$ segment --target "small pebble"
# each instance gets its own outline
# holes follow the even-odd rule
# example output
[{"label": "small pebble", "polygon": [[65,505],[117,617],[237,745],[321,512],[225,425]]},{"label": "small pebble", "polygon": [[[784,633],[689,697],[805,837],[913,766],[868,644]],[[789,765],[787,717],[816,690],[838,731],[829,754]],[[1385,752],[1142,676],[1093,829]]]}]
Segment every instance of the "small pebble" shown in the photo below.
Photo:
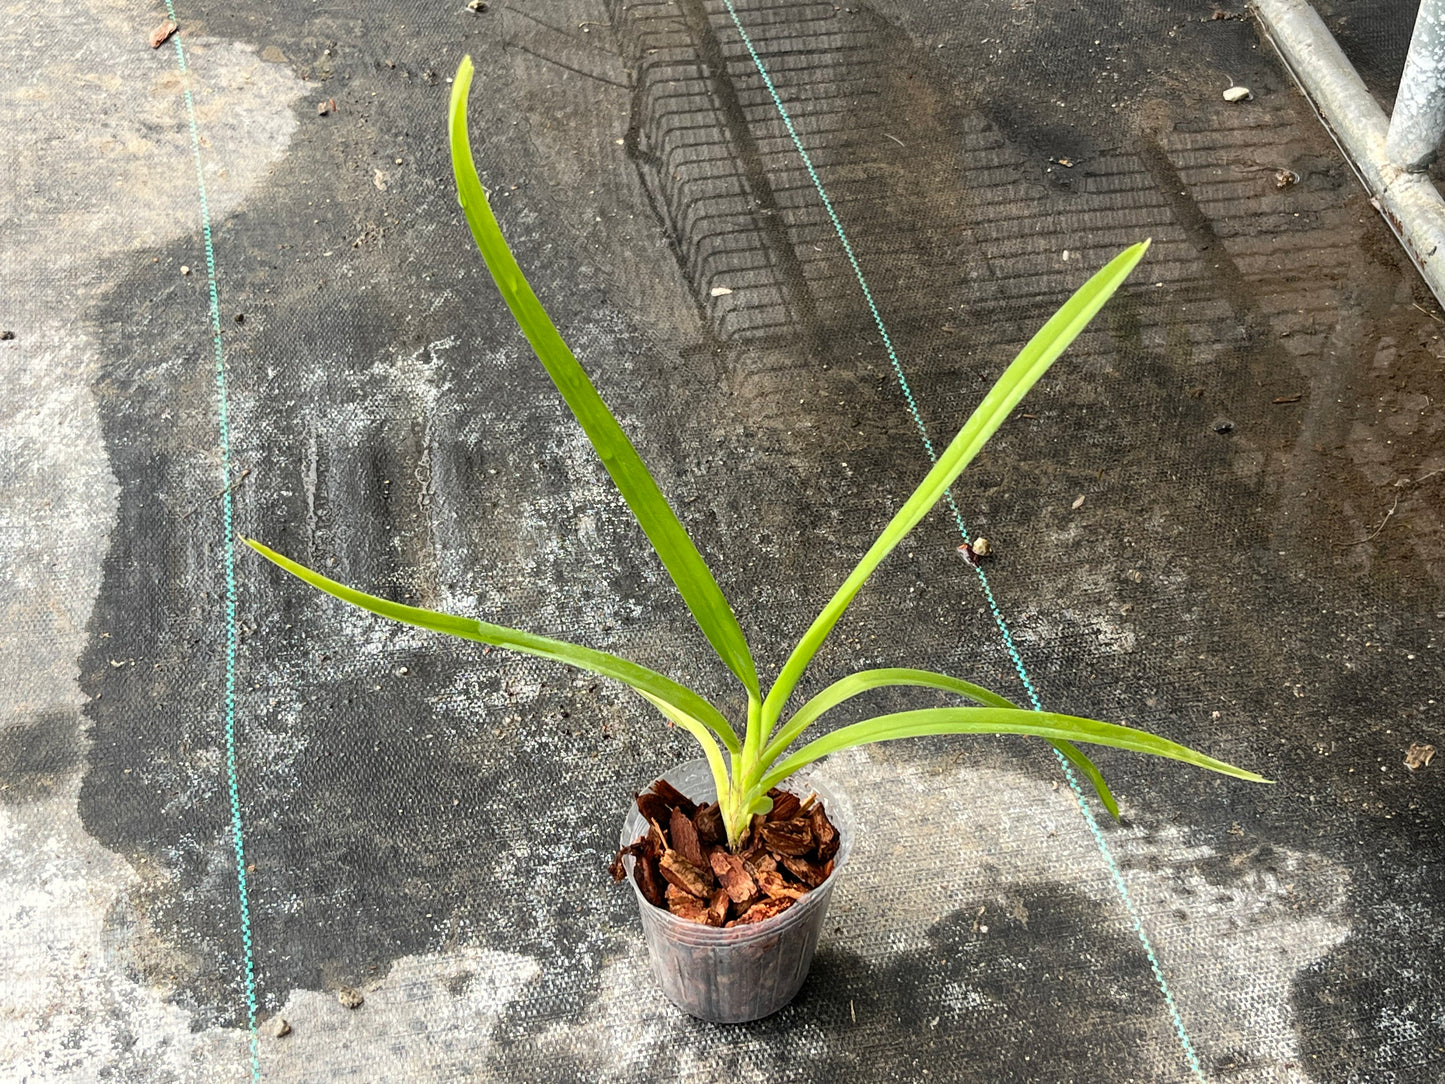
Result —
[{"label": "small pebble", "polygon": [[338,990],[338,1000],[343,1007],[354,1010],[360,1007],[364,1002],[364,997],[360,991],[349,987],[343,987]]},{"label": "small pebble", "polygon": [[1243,101],[1251,100],[1253,96],[1249,88],[1241,86],[1232,86],[1223,92],[1223,97],[1225,101],[1233,103]]},{"label": "small pebble", "polygon": [[1221,434],[1229,433],[1234,429],[1234,423],[1230,420],[1222,417],[1215,420],[1211,426],[1214,432]]},{"label": "small pebble", "polygon": [[180,271],[183,276],[191,274],[191,268],[185,264],[180,267]]},{"label": "small pebble", "polygon": [[713,298],[729,295],[733,292],[732,289],[724,286],[715,286],[710,291],[710,296],[715,297]]},{"label": "small pebble", "polygon": [[1071,507],[1073,510],[1077,510],[1083,506],[1085,502],[1085,495],[1079,495],[1072,503]]},{"label": "small pebble", "polygon": [[4,330],[0,330],[0,341],[11,341],[15,339],[15,334],[12,330],[6,329]]},{"label": "small pebble", "polygon": [[281,1038],[291,1033],[292,1028],[288,1021],[283,1017],[278,1016],[274,1019],[271,1030],[274,1037]]},{"label": "small pebble", "polygon": [[468,0],[467,9],[473,12],[485,12],[488,8],[488,3],[484,0]]},{"label": "small pebble", "polygon": [[978,557],[988,557],[992,552],[992,546],[988,539],[984,537],[979,537],[972,542],[971,547],[973,554]]}]

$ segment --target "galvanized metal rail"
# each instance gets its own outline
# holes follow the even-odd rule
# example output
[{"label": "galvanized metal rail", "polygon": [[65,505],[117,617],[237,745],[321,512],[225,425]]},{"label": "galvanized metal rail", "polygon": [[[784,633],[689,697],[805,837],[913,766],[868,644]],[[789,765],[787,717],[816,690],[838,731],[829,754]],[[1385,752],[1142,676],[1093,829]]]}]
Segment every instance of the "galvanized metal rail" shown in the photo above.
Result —
[{"label": "galvanized metal rail", "polygon": [[1445,131],[1445,0],[1422,0],[1392,117],[1387,118],[1308,0],[1254,0],[1252,7],[1266,35],[1311,103],[1440,303],[1445,307],[1445,201],[1426,170],[1434,159]]}]

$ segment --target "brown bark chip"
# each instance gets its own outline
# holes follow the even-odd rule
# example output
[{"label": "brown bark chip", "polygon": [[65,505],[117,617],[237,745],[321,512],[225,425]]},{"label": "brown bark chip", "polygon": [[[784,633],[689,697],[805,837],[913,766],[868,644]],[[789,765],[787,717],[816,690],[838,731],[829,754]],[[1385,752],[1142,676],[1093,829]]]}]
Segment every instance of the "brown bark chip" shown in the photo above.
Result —
[{"label": "brown bark chip", "polygon": [[832,859],[839,848],[840,843],[837,832],[827,816],[822,803],[820,802],[809,811],[809,822],[816,840],[818,857],[822,860]]},{"label": "brown bark chip", "polygon": [[645,899],[655,907],[665,907],[665,886],[659,873],[656,858],[645,857],[637,860],[634,870],[634,878]]},{"label": "brown bark chip", "polygon": [[669,833],[673,846],[680,855],[695,867],[707,869],[708,863],[701,846],[697,830],[692,820],[679,809],[675,808],[671,812]]},{"label": "brown bark chip", "polygon": [[796,900],[807,894],[809,888],[788,884],[779,872],[762,872],[756,879],[758,885],[766,896],[773,899],[790,898]]},{"label": "brown bark chip", "polygon": [[831,860],[825,864],[816,864],[804,857],[792,856],[784,856],[781,861],[785,869],[795,877],[800,882],[810,888],[816,888],[824,882],[832,868]]},{"label": "brown bark chip", "polygon": [[768,821],[785,821],[794,818],[800,810],[802,804],[796,795],[773,788],[768,794],[774,799],[773,809],[765,816]]},{"label": "brown bark chip", "polygon": [[669,809],[674,808],[681,809],[686,816],[691,817],[697,810],[697,805],[665,780],[658,779],[650,789],[650,793],[655,795],[663,801]]},{"label": "brown bark chip", "polygon": [[731,926],[751,924],[764,921],[781,913],[794,903],[794,899],[786,898],[766,899],[755,904],[737,919],[727,924]]},{"label": "brown bark chip", "polygon": [[693,822],[702,846],[708,846],[725,843],[725,829],[718,803],[712,803],[699,808],[693,817]]},{"label": "brown bark chip", "polygon": [[157,49],[178,31],[178,25],[174,22],[167,20],[156,27],[149,36],[149,44],[152,49]]},{"label": "brown bark chip", "polygon": [[665,823],[669,821],[671,808],[664,798],[652,791],[648,791],[634,796],[637,808],[648,823]]},{"label": "brown bark chip", "polygon": [[669,911],[681,918],[700,923],[705,922],[708,912],[708,907],[700,900],[675,886],[669,886],[666,895],[666,904]]},{"label": "brown bark chip", "polygon": [[659,869],[663,877],[671,884],[700,899],[706,900],[710,898],[715,883],[712,875],[688,861],[677,850],[668,850],[659,861]]},{"label": "brown bark chip", "polygon": [[719,927],[723,926],[727,918],[731,901],[730,897],[725,889],[720,887],[714,893],[710,901],[705,918],[706,923],[711,926]]},{"label": "brown bark chip", "polygon": [[782,855],[803,855],[814,847],[814,834],[812,825],[809,820],[798,819],[789,821],[765,823],[760,830],[761,839],[768,849]]},{"label": "brown bark chip", "polygon": [[777,859],[768,851],[761,849],[755,849],[741,856],[747,869],[755,876],[760,873],[776,870],[778,865]]},{"label": "brown bark chip", "polygon": [[814,794],[801,801],[794,794],[775,789],[769,793],[774,802],[772,813],[752,816],[736,854],[724,847],[725,834],[717,802],[699,807],[661,780],[644,793],[634,796],[639,810],[648,819],[648,831],[618,851],[610,868],[615,880],[626,874],[624,858],[634,859],[633,878],[646,901],[689,921],[725,927],[758,923],[779,914],[829,878],[841,839]]},{"label": "brown bark chip", "polygon": [[721,849],[716,849],[710,855],[711,867],[731,899],[738,904],[748,903],[757,897],[758,891],[754,880],[739,857]]}]

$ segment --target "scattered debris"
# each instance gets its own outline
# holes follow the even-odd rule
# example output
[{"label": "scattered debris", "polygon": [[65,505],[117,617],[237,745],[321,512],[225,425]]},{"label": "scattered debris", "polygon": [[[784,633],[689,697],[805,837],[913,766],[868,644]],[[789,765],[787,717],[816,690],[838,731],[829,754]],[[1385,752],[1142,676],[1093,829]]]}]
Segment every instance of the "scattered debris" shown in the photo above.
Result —
[{"label": "scattered debris", "polygon": [[292,1030],[291,1026],[287,1020],[283,1017],[277,1016],[272,1023],[271,1032],[274,1037],[281,1038],[290,1034]]},{"label": "scattered debris", "polygon": [[1055,157],[1048,159],[1051,163],[1059,165],[1066,168],[1071,168],[1076,164],[1074,159],[1066,157]]},{"label": "scattered debris", "polygon": [[710,296],[715,298],[730,295],[733,291],[732,289],[724,286],[717,286],[710,289]]},{"label": "scattered debris", "polygon": [[244,324],[245,318],[245,313],[236,313],[233,317],[234,322],[239,325]]},{"label": "scattered debris", "polygon": [[1079,509],[1085,504],[1085,495],[1080,494],[1072,503],[1071,507],[1074,511]]},{"label": "scattered debris", "polygon": [[341,987],[337,993],[338,1001],[344,1007],[350,1010],[354,1010],[360,1007],[364,1002],[364,997],[360,991],[349,987]]},{"label": "scattered debris", "polygon": [[373,185],[380,191],[386,191],[388,187],[387,180],[387,175],[383,172],[375,169],[373,179]]},{"label": "scattered debris", "polygon": [[907,147],[898,137],[885,133],[885,137],[896,143],[901,147]]},{"label": "scattered debris", "polygon": [[1422,312],[1436,322],[1445,322],[1439,314],[1431,312],[1423,307],[1417,302],[1412,302],[1414,308]]},{"label": "scattered debris", "polygon": [[1412,743],[1406,753],[1404,764],[1409,770],[1414,771],[1429,765],[1436,751],[1434,745]]},{"label": "scattered debris", "polygon": [[989,931],[987,925],[982,924],[982,919],[986,911],[986,906],[980,906],[975,914],[972,926],[972,932],[976,934],[981,933],[985,934]]},{"label": "scattered debris", "polygon": [[1231,432],[1234,428],[1234,424],[1231,420],[1221,417],[1214,420],[1211,424],[1211,428],[1215,433],[1224,434]]},{"label": "scattered debris", "polygon": [[1296,393],[1277,397],[1272,400],[1272,404],[1277,405],[1291,404],[1300,402],[1302,398],[1302,393]]},{"label": "scattered debris", "polygon": [[16,337],[13,330],[6,329],[4,330],[0,330],[0,341],[13,341]]},{"label": "scattered debris", "polygon": [[151,33],[148,39],[151,49],[157,49],[174,35],[178,29],[178,24],[168,20],[155,28]]},{"label": "scattered debris", "polygon": [[226,494],[234,491],[244,482],[251,472],[251,468],[248,467],[241,470],[234,481],[228,486],[220,490],[213,494],[213,498],[220,498]]},{"label": "scattered debris", "polygon": [[1282,168],[1274,171],[1274,180],[1276,188],[1281,190],[1290,187],[1299,182],[1300,178],[1299,174],[1292,170],[1287,168]]},{"label": "scattered debris", "polygon": [[1349,548],[1355,545],[1368,543],[1378,536],[1395,513],[1399,502],[1399,493],[1397,492],[1391,509],[1387,511],[1381,521],[1369,535],[1351,542],[1333,544],[1336,548]]},{"label": "scattered debris", "polygon": [[337,106],[334,98],[329,98],[318,102],[316,110],[318,116],[324,116],[337,111]]},{"label": "scattered debris", "polygon": [[1228,88],[1224,91],[1222,96],[1226,102],[1234,103],[1251,100],[1253,96],[1249,88],[1236,85]]},{"label": "scattered debris", "polygon": [[993,551],[992,545],[987,538],[980,537],[969,543],[958,545],[957,550],[960,554],[971,567],[978,567],[979,559],[989,557]]}]

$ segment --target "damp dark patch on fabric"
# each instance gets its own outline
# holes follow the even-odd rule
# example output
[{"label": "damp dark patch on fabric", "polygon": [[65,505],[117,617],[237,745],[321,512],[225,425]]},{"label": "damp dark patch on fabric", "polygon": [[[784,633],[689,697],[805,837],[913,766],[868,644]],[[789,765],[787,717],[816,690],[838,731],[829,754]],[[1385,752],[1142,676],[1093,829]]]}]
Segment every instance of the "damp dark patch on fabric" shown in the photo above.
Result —
[{"label": "damp dark patch on fabric", "polygon": [[47,712],[26,721],[0,728],[0,802],[16,804],[50,796],[79,764],[78,718],[66,712]]}]

